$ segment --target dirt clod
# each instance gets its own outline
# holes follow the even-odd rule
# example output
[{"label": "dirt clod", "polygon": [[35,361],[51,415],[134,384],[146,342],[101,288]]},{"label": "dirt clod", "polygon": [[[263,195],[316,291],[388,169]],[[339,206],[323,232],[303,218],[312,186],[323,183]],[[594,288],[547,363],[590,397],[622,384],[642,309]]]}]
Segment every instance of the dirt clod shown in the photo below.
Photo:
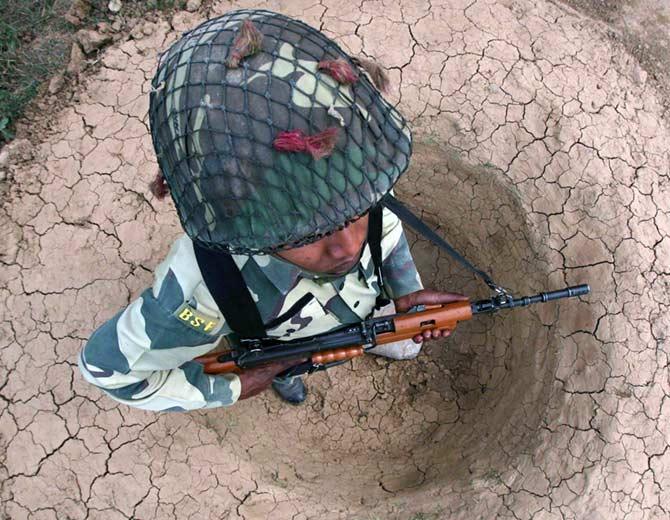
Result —
[{"label": "dirt clod", "polygon": [[70,56],[70,60],[67,67],[67,72],[73,76],[77,76],[85,67],[85,56],[82,50],[76,42],[72,44]]},{"label": "dirt clod", "polygon": [[87,29],[82,29],[76,33],[76,39],[81,46],[85,54],[91,54],[113,40],[110,35]]},{"label": "dirt clod", "polygon": [[68,11],[64,16],[66,20],[76,27],[81,25],[82,23],[90,13],[92,7],[89,0],[75,0]]},{"label": "dirt clod", "polygon": [[55,94],[60,91],[64,84],[64,76],[61,74],[56,74],[50,81],[48,87],[48,92],[51,94]]},{"label": "dirt clod", "polygon": [[195,12],[199,10],[197,9],[200,9],[202,1],[200,0],[188,0],[186,4],[186,10],[190,12]]}]

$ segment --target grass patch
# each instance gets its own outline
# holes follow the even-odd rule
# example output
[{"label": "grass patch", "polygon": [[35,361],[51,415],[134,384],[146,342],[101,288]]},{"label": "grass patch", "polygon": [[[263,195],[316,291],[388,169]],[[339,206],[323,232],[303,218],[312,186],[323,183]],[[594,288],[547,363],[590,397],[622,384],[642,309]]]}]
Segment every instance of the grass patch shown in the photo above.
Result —
[{"label": "grass patch", "polygon": [[93,28],[97,22],[109,22],[120,19],[138,18],[152,11],[168,12],[185,7],[186,0],[123,0],[121,11],[115,15],[108,10],[108,0],[88,0],[89,11],[81,25],[75,26],[64,18],[76,0],[0,0],[0,146],[14,137],[15,123],[23,114],[29,103],[45,88],[45,84],[56,74],[66,70],[74,33],[82,28]]},{"label": "grass patch", "polygon": [[13,137],[13,122],[22,114],[25,107],[37,94],[41,85],[63,66],[69,56],[69,42],[63,39],[62,33],[67,31],[68,24],[62,17],[68,10],[70,1],[60,0],[0,0],[0,143]]}]

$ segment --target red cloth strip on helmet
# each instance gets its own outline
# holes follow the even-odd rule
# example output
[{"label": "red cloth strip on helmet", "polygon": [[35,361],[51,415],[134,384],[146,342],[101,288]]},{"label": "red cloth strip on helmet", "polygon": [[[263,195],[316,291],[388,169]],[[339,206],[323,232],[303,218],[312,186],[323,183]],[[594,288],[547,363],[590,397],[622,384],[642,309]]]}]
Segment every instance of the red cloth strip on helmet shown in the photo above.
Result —
[{"label": "red cloth strip on helmet", "polygon": [[331,154],[335,146],[339,132],[339,128],[335,127],[331,127],[319,133],[308,137],[302,130],[283,131],[274,139],[273,144],[274,148],[280,151],[299,152],[306,152],[311,154],[314,160],[318,160]]},{"label": "red cloth strip on helmet", "polygon": [[250,20],[245,20],[242,25],[233,43],[231,52],[226,64],[229,68],[235,68],[239,67],[240,61],[246,57],[252,55],[261,50],[263,35],[254,25]]},{"label": "red cloth strip on helmet", "polygon": [[343,59],[339,59],[335,60],[323,60],[318,63],[318,70],[324,70],[338,82],[344,84],[348,84],[355,83],[359,78],[352,66]]}]

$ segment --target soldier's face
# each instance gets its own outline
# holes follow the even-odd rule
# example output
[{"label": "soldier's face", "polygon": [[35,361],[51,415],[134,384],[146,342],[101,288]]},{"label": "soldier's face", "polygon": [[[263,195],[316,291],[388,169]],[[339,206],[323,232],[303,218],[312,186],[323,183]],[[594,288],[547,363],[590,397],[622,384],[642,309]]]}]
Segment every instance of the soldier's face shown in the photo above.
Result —
[{"label": "soldier's face", "polygon": [[276,254],[282,258],[300,267],[313,272],[333,274],[342,274],[347,272],[359,261],[363,246],[367,237],[368,223],[368,214],[344,228],[315,242],[304,246],[286,250]]}]

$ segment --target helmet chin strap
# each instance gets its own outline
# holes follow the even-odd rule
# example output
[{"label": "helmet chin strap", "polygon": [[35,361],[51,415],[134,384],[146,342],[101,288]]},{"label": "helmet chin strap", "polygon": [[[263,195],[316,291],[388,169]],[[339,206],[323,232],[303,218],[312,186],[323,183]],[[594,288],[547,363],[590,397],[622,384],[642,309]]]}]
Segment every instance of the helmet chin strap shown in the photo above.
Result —
[{"label": "helmet chin strap", "polygon": [[490,289],[494,291],[498,297],[504,301],[512,297],[511,293],[506,289],[494,282],[490,275],[474,266],[459,253],[445,240],[432,230],[428,226],[423,220],[412,212],[409,208],[389,193],[383,197],[380,203],[391,211],[403,222],[441,249],[445,251],[453,258],[470,271],[482,279]]}]

